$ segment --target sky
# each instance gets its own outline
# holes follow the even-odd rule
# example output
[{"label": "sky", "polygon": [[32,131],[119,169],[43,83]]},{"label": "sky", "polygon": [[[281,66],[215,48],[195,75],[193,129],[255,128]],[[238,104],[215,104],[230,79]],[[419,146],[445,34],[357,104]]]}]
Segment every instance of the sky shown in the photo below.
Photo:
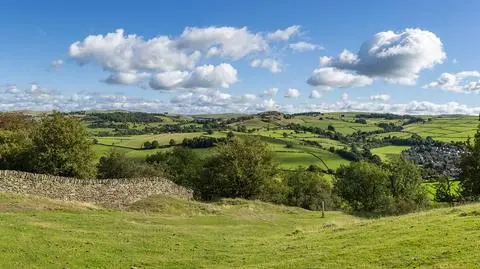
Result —
[{"label": "sky", "polygon": [[479,49],[480,1],[316,1],[312,0],[256,1],[89,1],[15,1],[5,0],[0,3],[0,110],[56,110],[67,111],[109,109],[196,114],[233,112],[238,113],[252,113],[274,110],[290,113],[312,111],[362,111],[407,114],[480,114],[480,62]]}]

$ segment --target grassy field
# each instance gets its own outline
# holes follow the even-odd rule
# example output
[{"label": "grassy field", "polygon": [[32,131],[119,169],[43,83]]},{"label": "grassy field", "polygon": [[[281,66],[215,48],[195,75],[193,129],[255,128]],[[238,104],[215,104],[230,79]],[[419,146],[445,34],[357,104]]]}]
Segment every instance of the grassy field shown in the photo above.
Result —
[{"label": "grassy field", "polygon": [[448,142],[453,141],[465,141],[468,136],[473,137],[477,129],[478,123],[478,117],[468,116],[451,116],[449,117],[445,116],[443,117],[436,117],[432,118],[432,120],[425,123],[421,123],[413,124],[406,126],[405,130],[406,132],[415,133],[423,137],[430,136],[436,140]]},{"label": "grassy field", "polygon": [[206,204],[161,197],[152,197],[132,205],[129,211],[112,211],[89,205],[0,193],[0,268],[218,268],[449,268],[480,268],[480,205],[476,204],[452,208],[439,209],[397,217],[374,219],[363,219],[328,210],[325,218],[320,218],[320,213],[250,201],[236,200],[227,200],[211,204]]},{"label": "grassy field", "polygon": [[401,153],[403,151],[410,148],[409,146],[397,146],[393,145],[391,146],[387,146],[376,148],[374,148],[370,151],[374,154],[378,155],[381,159],[385,161],[388,160],[389,157],[394,156],[399,156]]}]

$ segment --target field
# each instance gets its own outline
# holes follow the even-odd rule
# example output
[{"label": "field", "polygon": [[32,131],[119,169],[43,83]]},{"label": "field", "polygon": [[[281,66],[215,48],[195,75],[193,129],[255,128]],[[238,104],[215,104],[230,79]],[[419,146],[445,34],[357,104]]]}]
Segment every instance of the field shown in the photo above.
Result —
[{"label": "field", "polygon": [[390,157],[395,156],[399,156],[401,153],[403,151],[410,148],[409,146],[385,146],[383,147],[375,148],[371,150],[372,153],[377,155],[384,161],[388,160]]},{"label": "field", "polygon": [[447,142],[454,141],[465,141],[469,136],[473,137],[477,129],[478,121],[478,117],[468,116],[447,117],[445,116],[443,117],[437,117],[425,123],[412,124],[405,128],[405,132],[414,133],[424,137],[430,136],[436,140]]},{"label": "field", "polygon": [[[337,169],[342,163],[347,165],[348,161],[334,153],[327,151],[332,147],[337,150],[351,147],[337,140],[321,137],[311,132],[295,131],[284,127],[290,123],[327,129],[329,125],[333,126],[338,133],[349,135],[359,131],[369,132],[383,130],[376,124],[383,123],[390,123],[399,126],[403,126],[403,130],[369,135],[368,138],[382,139],[389,136],[407,139],[415,134],[425,137],[430,136],[436,140],[447,142],[454,141],[464,141],[476,132],[478,118],[470,116],[424,116],[426,123],[416,123],[404,125],[405,121],[401,119],[367,118],[365,124],[355,123],[356,113],[326,113],[320,116],[299,115],[287,118],[277,117],[273,119],[265,119],[257,116],[247,120],[234,122],[228,125],[235,130],[241,125],[254,132],[243,133],[233,132],[238,136],[247,136],[251,135],[258,136],[267,142],[275,154],[275,158],[281,169],[295,169],[299,167],[307,167],[311,165],[317,165],[323,169]],[[223,137],[227,136],[227,131],[215,131],[212,135],[202,132],[171,133],[159,134],[150,134],[127,136],[95,136],[99,143],[93,147],[98,157],[103,156],[113,149],[124,152],[127,157],[139,160],[158,151],[170,150],[172,148],[165,148],[150,150],[141,149],[144,142],[157,140],[162,147],[167,147],[172,138],[179,145],[184,139],[202,136]],[[132,128],[140,130],[144,125],[179,124],[183,126],[193,125],[200,128],[202,125],[191,121],[196,117],[179,117],[175,115],[164,115],[161,123],[136,124],[128,123]],[[408,147],[390,145],[372,149],[372,153],[379,155],[384,161],[390,156],[398,155]],[[228,119],[239,115],[224,114],[226,115],[214,115],[210,118],[221,119]],[[200,155],[205,156],[212,153],[212,149],[195,149]],[[93,134],[105,131],[102,127],[98,129],[91,129]],[[322,148],[309,144],[309,142],[317,142]],[[203,115],[202,118],[209,118],[208,115]]]},{"label": "field", "polygon": [[320,213],[244,200],[225,200],[215,203],[207,204],[162,197],[152,197],[136,203],[127,211],[117,211],[107,210],[90,205],[0,193],[0,268],[251,268],[480,268],[480,208],[479,204],[439,209],[397,217],[390,217],[378,219],[364,219],[328,210],[325,218],[321,218]]}]

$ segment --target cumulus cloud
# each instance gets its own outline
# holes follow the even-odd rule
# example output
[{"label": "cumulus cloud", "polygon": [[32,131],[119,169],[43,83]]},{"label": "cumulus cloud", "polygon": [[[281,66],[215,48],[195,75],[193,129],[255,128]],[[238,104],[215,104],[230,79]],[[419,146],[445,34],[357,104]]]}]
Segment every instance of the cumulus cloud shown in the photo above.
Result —
[{"label": "cumulus cloud", "polygon": [[390,100],[390,96],[386,94],[376,94],[378,95],[373,95],[369,97],[370,100],[375,101],[379,101],[388,102],[386,101]]},{"label": "cumulus cloud", "polygon": [[261,99],[252,94],[234,95],[216,90],[208,90],[204,92],[184,93],[172,98],[169,103],[155,98],[147,98],[127,96],[119,94],[112,95],[108,94],[83,92],[71,94],[67,94],[42,87],[37,84],[33,84],[26,87],[20,87],[12,85],[0,86],[0,111],[24,110],[47,111],[54,109],[61,111],[96,110],[102,110],[121,109],[133,111],[164,112],[194,114],[235,112],[239,113],[253,113],[261,111],[276,110],[291,113],[313,111],[330,112],[341,111],[391,113],[400,114],[471,114],[480,114],[480,107],[473,107],[455,102],[441,103],[434,103],[426,101],[414,101],[396,104],[372,101],[363,102],[344,98],[338,102],[288,104],[278,104],[271,98]]},{"label": "cumulus cloud", "polygon": [[347,93],[342,93],[341,97],[341,101],[343,102],[347,102],[349,97]]},{"label": "cumulus cloud", "polygon": [[423,86],[423,88],[434,88],[441,89],[447,91],[463,93],[479,93],[480,91],[480,75],[480,71],[463,71],[456,73],[442,73],[438,79]]},{"label": "cumulus cloud", "polygon": [[210,65],[198,66],[192,72],[184,71],[172,71],[164,72],[153,75],[150,84],[151,88],[161,90],[184,89],[213,88],[219,88],[217,87],[228,88],[238,81],[237,74],[237,70],[229,64],[223,63],[216,66]]},{"label": "cumulus cloud", "polygon": [[284,96],[286,98],[296,98],[300,96],[300,91],[298,89],[290,88],[288,88]]},{"label": "cumulus cloud", "polygon": [[310,99],[318,99],[322,97],[321,93],[320,92],[316,90],[312,90],[309,96]]},{"label": "cumulus cloud", "polygon": [[269,69],[271,73],[279,73],[281,72],[283,67],[280,61],[270,58],[266,58],[264,59],[255,59],[250,62],[250,66],[253,67],[260,67]]},{"label": "cumulus cloud", "polygon": [[278,88],[271,88],[269,89],[264,91],[262,95],[262,96],[269,97],[274,97],[276,96],[278,92]]},{"label": "cumulus cloud", "polygon": [[267,38],[270,40],[281,40],[285,41],[289,40],[292,36],[299,34],[300,32],[301,27],[298,25],[294,25],[285,29],[281,29],[274,31],[276,32],[269,33],[267,34]]},{"label": "cumulus cloud", "polygon": [[361,87],[369,85],[373,83],[373,79],[367,76],[354,74],[354,73],[331,67],[324,67],[315,69],[311,77],[307,81],[307,83],[313,86],[320,86],[338,88]]},{"label": "cumulus cloud", "polygon": [[114,72],[116,73],[111,73],[103,82],[107,83],[108,84],[112,84],[129,85],[134,84],[140,81],[149,76],[149,74],[147,73],[142,73],[138,74],[135,72]]},{"label": "cumulus cloud", "polygon": [[[410,85],[415,84],[420,72],[425,69],[433,68],[435,65],[443,63],[446,58],[442,41],[433,33],[429,31],[418,29],[406,29],[401,32],[386,31],[378,33],[361,45],[360,49],[356,54],[349,51],[345,50],[336,57],[320,57],[320,63],[321,67],[329,67],[339,70],[355,72],[358,75],[369,77],[370,79],[381,78],[385,79],[388,83],[396,83]],[[334,82],[331,86],[327,81],[320,81],[326,86],[336,87]]]},{"label": "cumulus cloud", "polygon": [[140,36],[134,34],[126,35],[123,29],[119,29],[114,32],[103,35],[89,35],[82,41],[77,41],[70,45],[69,51],[69,55],[80,64],[85,64],[89,62],[95,62],[105,69],[110,71],[119,72],[130,72],[138,70],[157,70],[170,71],[180,69],[192,69],[200,58],[201,53],[196,50],[192,52],[177,49],[177,43],[166,36],[160,36],[147,40]]},{"label": "cumulus cloud", "polygon": [[189,27],[184,30],[177,42],[177,47],[189,50],[199,50],[206,53],[209,56],[219,56],[234,59],[234,60],[242,58],[251,53],[265,50],[268,48],[268,44],[262,35],[258,33],[253,33],[249,31],[247,27],[240,28],[230,27],[215,27],[211,26],[205,28]]},{"label": "cumulus cloud", "polygon": [[323,47],[318,45],[307,42],[301,41],[299,42],[293,43],[289,45],[289,48],[297,52],[302,52],[309,51],[325,49]]}]

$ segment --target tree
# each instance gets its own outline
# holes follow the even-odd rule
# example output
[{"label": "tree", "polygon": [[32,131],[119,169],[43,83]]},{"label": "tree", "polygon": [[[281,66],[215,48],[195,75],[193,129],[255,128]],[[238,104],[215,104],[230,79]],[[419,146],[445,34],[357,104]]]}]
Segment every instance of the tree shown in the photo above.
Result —
[{"label": "tree", "polygon": [[383,212],[385,207],[389,202],[390,193],[388,187],[389,182],[388,181],[389,172],[374,164],[363,161],[349,163],[351,164],[347,166],[342,166],[337,170],[335,188],[340,197],[342,197],[349,205],[354,212],[369,212],[376,213]]},{"label": "tree", "polygon": [[231,131],[230,130],[227,134],[227,139],[231,139],[235,136],[233,132]]},{"label": "tree", "polygon": [[334,132],[335,132],[335,127],[333,125],[329,124],[327,128],[327,130]]},{"label": "tree", "polygon": [[145,143],[144,141],[143,148],[146,149],[152,149],[152,143],[150,141],[146,141]]},{"label": "tree", "polygon": [[95,176],[95,166],[94,164],[95,156],[91,148],[91,141],[87,129],[83,123],[76,119],[65,116],[55,111],[53,114],[44,116],[41,120],[39,125],[34,129],[31,152],[32,168],[34,172],[70,177],[89,178]]},{"label": "tree", "polygon": [[195,190],[198,188],[200,177],[202,170],[203,162],[194,151],[188,148],[180,147],[176,147],[170,152],[158,152],[152,155],[147,156],[146,159],[147,163],[160,165],[160,167],[163,167],[166,174],[172,181],[178,184]]},{"label": "tree", "polygon": [[160,146],[159,142],[157,140],[153,140],[151,144],[151,148],[154,149],[161,147]]},{"label": "tree", "polygon": [[97,174],[98,178],[133,178],[135,175],[135,168],[132,164],[132,162],[125,158],[125,154],[117,151],[111,151],[108,156],[104,156],[100,158],[99,164],[97,166]]},{"label": "tree", "polygon": [[267,147],[266,143],[255,137],[248,137],[244,139],[233,138],[230,142],[218,145],[216,149],[216,153],[206,161],[199,186],[201,197],[206,200],[210,200],[224,197],[237,198],[253,198],[261,193],[262,187],[266,181],[271,180],[276,172],[276,167],[273,161],[273,154]]},{"label": "tree", "polygon": [[323,201],[328,209],[334,207],[334,202],[332,198],[332,187],[328,181],[318,173],[307,172],[298,170],[294,173],[288,174],[285,179],[285,183],[289,188],[290,190],[287,196],[288,205],[300,207],[311,210],[321,210]]},{"label": "tree", "polygon": [[386,166],[387,170],[390,172],[389,177],[389,183],[388,187],[395,203],[391,207],[391,213],[405,213],[427,205],[428,201],[425,190],[422,185],[422,180],[421,171],[418,166],[411,162],[400,157],[397,157],[392,159]]},{"label": "tree", "polygon": [[466,152],[462,155],[459,167],[460,167],[461,171],[460,177],[462,191],[461,192],[464,197],[471,199],[477,199],[480,195],[480,124],[474,137],[472,141],[469,137],[466,143]]},{"label": "tree", "polygon": [[176,141],[174,139],[170,139],[169,144],[171,146],[175,146],[176,145]]},{"label": "tree", "polygon": [[215,132],[211,129],[208,129],[207,132],[208,135],[213,135],[214,133]]},{"label": "tree", "polygon": [[124,153],[113,150],[106,156],[101,157],[98,165],[97,166],[97,178],[115,178],[119,179],[126,178],[149,177],[155,177],[163,175],[162,170],[158,169],[153,166],[149,166],[144,163],[137,162],[131,159],[126,158]]}]

